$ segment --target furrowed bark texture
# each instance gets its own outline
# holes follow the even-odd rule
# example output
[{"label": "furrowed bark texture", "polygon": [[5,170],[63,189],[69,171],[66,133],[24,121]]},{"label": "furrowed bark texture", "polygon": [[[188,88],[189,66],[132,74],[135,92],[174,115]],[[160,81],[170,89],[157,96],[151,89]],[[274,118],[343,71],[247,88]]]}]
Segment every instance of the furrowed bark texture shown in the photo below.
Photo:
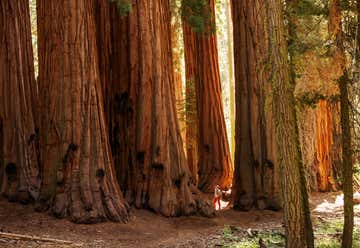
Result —
[{"label": "furrowed bark texture", "polygon": [[184,52],[185,60],[186,89],[186,138],[187,160],[190,171],[193,179],[196,184],[198,183],[198,124],[196,99],[195,80],[195,37],[191,27],[183,21]]},{"label": "furrowed bark texture", "polygon": [[10,201],[20,201],[25,203],[33,198],[37,198],[40,184],[38,160],[38,135],[35,118],[37,103],[37,89],[34,74],[33,53],[31,39],[31,29],[30,22],[29,5],[27,1],[22,1],[2,0],[0,3],[0,150],[0,192],[6,196]]},{"label": "furrowed bark texture", "polygon": [[298,112],[298,122],[301,148],[303,156],[303,161],[307,171],[307,177],[308,187],[310,191],[321,192],[337,191],[341,186],[338,181],[338,179],[342,178],[341,143],[340,116],[340,112],[339,103],[321,99],[315,108],[306,106],[300,108]]},{"label": "furrowed bark texture", "polygon": [[334,166],[336,161],[333,161],[333,155],[332,151],[334,143],[334,134],[336,126],[335,125],[336,123],[333,119],[333,104],[325,100],[321,100],[318,105],[317,112],[315,136],[315,159],[314,163],[317,170],[318,186],[318,190],[322,192],[337,191],[337,184],[335,180],[336,167]]},{"label": "furrowed bark texture", "polygon": [[342,142],[342,152],[343,174],[344,209],[344,223],[342,241],[342,248],[349,248],[353,246],[354,209],[353,202],[353,165],[352,154],[351,139],[350,116],[350,108],[348,88],[350,81],[346,67],[346,60],[344,42],[344,34],[342,30],[342,17],[340,0],[333,0],[330,2],[329,23],[329,35],[335,39],[336,49],[334,56],[338,58],[343,70],[343,74],[338,80],[340,91],[340,107]]},{"label": "furrowed bark texture", "polygon": [[[171,43],[171,16],[169,0],[154,1],[138,0],[133,2],[133,9],[127,18],[114,17],[115,13],[111,12],[112,20],[112,49],[114,57],[111,63],[115,71],[120,70],[122,65],[128,63],[121,73],[112,76],[110,83],[113,93],[125,96],[129,106],[134,110],[133,118],[123,117],[115,117],[123,114],[116,113],[114,108],[112,118],[124,118],[121,125],[129,125],[126,120],[131,121],[130,128],[135,124],[135,153],[129,151],[130,156],[135,158],[135,164],[119,160],[117,165],[121,176],[125,176],[119,181],[124,187],[124,191],[127,199],[138,208],[147,208],[166,216],[177,216],[199,213],[208,216],[214,215],[211,205],[200,199],[200,193],[194,189],[186,160],[177,117],[175,97],[175,87]],[[123,141],[131,142],[132,136],[124,136]],[[119,134],[125,135],[126,128],[120,127]],[[119,55],[121,63],[114,63]],[[115,44],[122,44],[118,48]],[[127,110],[125,114],[132,113]]]},{"label": "furrowed bark texture", "polygon": [[[102,83],[104,95],[104,104],[106,106],[106,117],[108,128],[110,144],[115,166],[118,181],[126,199],[131,201],[134,179],[134,170],[136,158],[135,144],[136,112],[136,104],[137,90],[136,86],[137,74],[131,72],[131,68],[137,68],[136,60],[130,65],[130,57],[133,53],[136,57],[137,51],[137,42],[128,42],[132,33],[133,39],[137,39],[136,32],[130,32],[129,17],[120,17],[116,4],[110,4],[108,0],[96,0],[95,3],[98,10],[96,13],[96,25],[100,72],[103,78]],[[131,78],[135,81],[132,83]]]},{"label": "furrowed bark texture", "polygon": [[[226,132],[226,128],[221,97],[221,85],[218,58],[217,41],[216,34],[203,34],[197,33],[195,36],[195,71],[194,75],[197,104],[198,128],[198,174],[199,180],[198,187],[205,192],[212,192],[217,184],[223,188],[227,188],[231,185],[233,174],[233,168],[230,153],[229,145]],[[215,16],[214,0],[209,0],[208,3],[210,12],[214,20]]]},{"label": "furrowed bark texture", "polygon": [[100,80],[94,16],[94,2],[82,0],[63,0],[57,1],[39,0],[37,4],[38,14],[39,58],[39,84],[41,95],[42,124],[41,135],[42,184],[40,204],[39,209],[50,207],[52,213],[59,217],[70,216],[75,223],[92,223],[107,220],[127,222],[128,218],[128,207],[122,196],[116,178],[109,143],[103,107],[102,86]]},{"label": "furrowed bark texture", "polygon": [[261,0],[250,0],[246,1],[232,1],[234,38],[235,75],[236,99],[235,164],[234,185],[233,189],[234,195],[234,208],[241,210],[248,210],[254,207],[263,208],[277,209],[281,208],[281,199],[279,185],[279,169],[275,137],[275,130],[273,113],[272,109],[271,86],[268,82],[268,73],[265,67],[265,62],[268,51],[268,45],[265,19],[265,1]]},{"label": "furrowed bark texture", "polygon": [[175,87],[175,94],[177,114],[178,119],[179,123],[182,140],[185,141],[186,139],[186,120],[184,110],[186,111],[185,106],[183,90],[183,83],[182,76],[183,72],[182,67],[182,33],[181,34],[182,27],[181,18],[177,12],[180,11],[176,5],[176,1],[170,2],[171,16],[171,42],[173,62],[174,81]]},{"label": "furrowed bark texture", "polygon": [[278,146],[278,157],[281,175],[281,183],[284,211],[284,219],[286,238],[286,247],[313,247],[313,239],[307,230],[312,230],[310,215],[308,208],[308,199],[307,190],[304,191],[306,183],[304,175],[304,170],[301,158],[301,154],[296,123],[295,102],[293,93],[294,87],[291,81],[287,46],[285,38],[285,33],[282,3],[280,0],[269,0],[267,3],[268,28],[269,32],[272,77],[273,93],[273,105],[276,128],[276,138]]}]

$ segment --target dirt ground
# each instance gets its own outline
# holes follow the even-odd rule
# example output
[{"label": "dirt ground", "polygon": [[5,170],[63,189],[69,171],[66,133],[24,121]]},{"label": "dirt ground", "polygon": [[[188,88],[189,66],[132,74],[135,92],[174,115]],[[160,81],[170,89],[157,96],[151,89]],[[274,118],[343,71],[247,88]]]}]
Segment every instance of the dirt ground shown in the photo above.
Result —
[{"label": "dirt ground", "polygon": [[[132,209],[132,219],[128,224],[110,223],[103,223],[91,225],[84,225],[74,224],[66,219],[57,219],[45,213],[36,213],[31,205],[24,206],[17,203],[8,203],[6,199],[0,197],[0,232],[28,235],[33,235],[39,237],[57,239],[71,242],[71,244],[65,244],[58,242],[47,242],[36,240],[19,240],[0,236],[0,247],[116,247],[200,247],[217,247],[222,246],[218,243],[224,226],[234,226],[247,229],[281,228],[282,212],[264,211],[258,211],[240,212],[227,208],[218,212],[218,216],[214,218],[206,218],[194,216],[189,217],[167,218],[159,216],[149,211]],[[310,203],[313,210],[313,218],[325,218],[343,213],[339,198],[339,193],[331,193],[329,194],[313,194]],[[355,223],[360,225],[360,209],[357,209]]]}]

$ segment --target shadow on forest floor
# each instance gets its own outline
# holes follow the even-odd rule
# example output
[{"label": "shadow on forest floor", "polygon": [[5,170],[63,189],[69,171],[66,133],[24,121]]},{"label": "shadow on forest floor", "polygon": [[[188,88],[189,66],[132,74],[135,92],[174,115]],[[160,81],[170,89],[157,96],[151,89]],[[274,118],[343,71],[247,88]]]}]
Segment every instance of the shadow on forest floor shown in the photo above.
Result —
[{"label": "shadow on forest floor", "polygon": [[[0,197],[0,232],[8,232],[69,241],[71,244],[45,242],[38,240],[19,240],[0,237],[0,247],[84,247],[185,247],[250,247],[259,247],[258,243],[260,238],[266,243],[267,247],[282,247],[283,238],[282,217],[282,212],[252,210],[248,212],[240,212],[229,209],[229,206],[225,206],[226,202],[221,202],[225,210],[218,211],[218,216],[210,219],[196,216],[173,218],[165,218],[144,210],[134,210],[132,219],[129,224],[109,223],[103,223],[92,225],[84,225],[74,224],[64,219],[59,220],[47,214],[34,212],[32,205],[25,206],[13,203],[9,203],[4,199]],[[312,195],[310,204],[313,210],[313,217],[316,229],[318,247],[339,247],[335,245],[319,246],[319,240],[336,243],[341,233],[342,217],[342,209],[336,204],[336,198],[340,193],[316,194]],[[360,207],[356,207],[356,224],[360,223]],[[357,228],[355,236],[360,232]]]}]

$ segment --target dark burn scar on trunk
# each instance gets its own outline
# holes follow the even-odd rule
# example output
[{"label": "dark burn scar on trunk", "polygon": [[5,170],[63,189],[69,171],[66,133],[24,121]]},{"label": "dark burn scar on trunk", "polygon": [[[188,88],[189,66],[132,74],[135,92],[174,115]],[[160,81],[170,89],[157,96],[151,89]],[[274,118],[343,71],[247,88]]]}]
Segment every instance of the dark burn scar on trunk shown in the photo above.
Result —
[{"label": "dark burn scar on trunk", "polygon": [[164,165],[162,163],[158,163],[154,162],[156,163],[152,163],[152,166],[151,164],[152,168],[162,170],[164,169]]},{"label": "dark burn scar on trunk", "polygon": [[65,155],[63,159],[63,163],[65,164],[72,161],[74,157],[75,153],[78,149],[79,148],[78,145],[74,144],[75,143],[70,143],[67,150]]},{"label": "dark burn scar on trunk", "polygon": [[15,182],[17,179],[17,168],[15,163],[8,163],[6,166],[5,171],[7,178],[9,182]]},{"label": "dark burn scar on trunk", "polygon": [[265,166],[271,169],[274,169],[274,165],[272,161],[270,160],[266,160],[265,162]]},{"label": "dark burn scar on trunk", "polygon": [[141,151],[137,152],[137,156],[136,154],[137,159],[140,163],[144,163],[145,159],[145,152],[144,151]]},{"label": "dark burn scar on trunk", "polygon": [[98,169],[96,172],[96,177],[101,180],[103,179],[105,175],[105,171],[102,169]]},{"label": "dark burn scar on trunk", "polygon": [[209,153],[210,151],[210,145],[209,144],[205,144],[204,146],[205,152]]}]

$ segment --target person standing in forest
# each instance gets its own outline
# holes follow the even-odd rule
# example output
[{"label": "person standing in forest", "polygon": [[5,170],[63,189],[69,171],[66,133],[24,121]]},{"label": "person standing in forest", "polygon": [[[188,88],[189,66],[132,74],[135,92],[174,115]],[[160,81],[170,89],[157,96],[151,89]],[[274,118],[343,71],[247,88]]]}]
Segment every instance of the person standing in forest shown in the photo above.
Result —
[{"label": "person standing in forest", "polygon": [[221,205],[220,201],[222,197],[222,191],[219,185],[217,185],[215,186],[214,197],[213,202],[215,211],[216,209],[216,204],[217,202],[219,207],[218,210],[221,210]]}]

